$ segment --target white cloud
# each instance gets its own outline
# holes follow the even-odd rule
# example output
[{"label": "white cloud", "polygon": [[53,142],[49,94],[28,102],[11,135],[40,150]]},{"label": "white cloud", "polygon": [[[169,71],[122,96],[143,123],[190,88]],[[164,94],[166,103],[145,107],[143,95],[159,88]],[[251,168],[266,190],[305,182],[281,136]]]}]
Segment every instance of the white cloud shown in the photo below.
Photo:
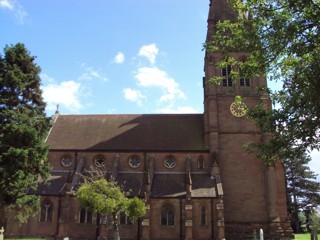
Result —
[{"label": "white cloud", "polygon": [[0,8],[2,8],[11,11],[20,24],[23,24],[27,16],[27,12],[25,11],[23,7],[18,1],[14,0],[0,0]]},{"label": "white cloud", "polygon": [[6,9],[11,10],[11,12],[14,8],[13,3],[11,1],[7,0],[0,0],[0,7]]},{"label": "white cloud", "polygon": [[159,87],[164,90],[164,94],[160,97],[159,101],[162,102],[166,101],[173,100],[176,98],[184,99],[186,98],[184,93],[180,90],[179,84],[172,78],[168,76],[166,72],[155,67],[143,67],[138,69],[138,73],[135,76],[136,80],[138,81],[138,85],[144,87]]},{"label": "white cloud", "polygon": [[125,55],[121,52],[118,52],[114,58],[114,62],[118,64],[122,64],[123,63],[125,59]]},{"label": "white cloud", "polygon": [[42,74],[41,76],[42,80],[49,82],[42,87],[44,100],[47,102],[47,110],[55,110],[58,104],[66,108],[72,112],[78,112],[82,107],[80,100],[80,95],[81,83],[73,81],[66,81],[59,83],[57,83],[51,78],[46,75]]},{"label": "white cloud", "polygon": [[126,100],[132,101],[138,103],[136,104],[140,105],[142,104],[142,100],[145,99],[145,95],[144,97],[143,94],[138,90],[133,89],[129,88],[124,88],[126,89],[123,89],[124,96]]},{"label": "white cloud", "polygon": [[154,44],[146,45],[142,46],[139,51],[139,56],[141,56],[145,57],[149,60],[151,64],[153,64],[155,63],[155,59],[157,55],[159,50],[158,49],[156,46],[156,44],[152,43]]},{"label": "white cloud", "polygon": [[84,67],[85,72],[77,79],[81,81],[86,80],[90,80],[97,79],[106,82],[108,79],[98,70],[93,69],[92,67],[86,67],[86,64],[82,64],[82,67]]}]

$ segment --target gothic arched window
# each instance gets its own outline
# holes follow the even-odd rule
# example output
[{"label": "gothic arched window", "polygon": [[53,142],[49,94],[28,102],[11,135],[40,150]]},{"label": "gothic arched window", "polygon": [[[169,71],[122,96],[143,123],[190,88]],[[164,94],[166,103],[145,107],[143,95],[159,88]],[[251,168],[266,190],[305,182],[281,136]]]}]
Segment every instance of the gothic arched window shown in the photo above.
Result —
[{"label": "gothic arched window", "polygon": [[204,169],[204,159],[202,155],[200,155],[198,159],[198,169]]},{"label": "gothic arched window", "polygon": [[79,217],[79,223],[83,223],[90,224],[92,223],[92,212],[85,208],[83,208],[80,210]]},{"label": "gothic arched window", "polygon": [[207,219],[206,208],[207,207],[203,206],[201,208],[201,225],[204,226],[207,224]]},{"label": "gothic arched window", "polygon": [[172,207],[173,206],[167,205],[165,205],[162,210],[161,217],[161,225],[166,226],[173,226],[174,224],[174,211]]},{"label": "gothic arched window", "polygon": [[40,221],[41,222],[52,222],[53,208],[52,202],[48,199],[44,200],[41,204]]}]

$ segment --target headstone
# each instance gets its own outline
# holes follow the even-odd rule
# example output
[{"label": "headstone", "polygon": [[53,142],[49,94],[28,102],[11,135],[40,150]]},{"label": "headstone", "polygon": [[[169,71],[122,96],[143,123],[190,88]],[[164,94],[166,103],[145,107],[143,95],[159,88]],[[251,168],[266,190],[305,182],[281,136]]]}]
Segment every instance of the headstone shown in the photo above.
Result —
[{"label": "headstone", "polygon": [[314,237],[314,233],[312,231],[310,235],[310,240],[315,240]]},{"label": "headstone", "polygon": [[318,236],[317,231],[312,231],[310,235],[310,239],[313,240],[318,240]]},{"label": "headstone", "polygon": [[0,230],[0,240],[3,240],[4,238],[4,228],[3,226]]},{"label": "headstone", "polygon": [[260,240],[264,240],[263,231],[263,229],[260,229]]}]

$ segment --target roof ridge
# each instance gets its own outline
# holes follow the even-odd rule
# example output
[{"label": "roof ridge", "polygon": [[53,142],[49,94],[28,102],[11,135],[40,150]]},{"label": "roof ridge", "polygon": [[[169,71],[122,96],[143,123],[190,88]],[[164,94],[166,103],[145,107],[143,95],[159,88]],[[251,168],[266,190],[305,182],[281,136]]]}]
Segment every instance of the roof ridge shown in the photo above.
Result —
[{"label": "roof ridge", "polygon": [[118,114],[59,114],[59,116],[153,116],[151,115],[158,116],[174,116],[191,115],[203,115],[203,113],[155,113],[137,114],[130,114],[120,113]]}]

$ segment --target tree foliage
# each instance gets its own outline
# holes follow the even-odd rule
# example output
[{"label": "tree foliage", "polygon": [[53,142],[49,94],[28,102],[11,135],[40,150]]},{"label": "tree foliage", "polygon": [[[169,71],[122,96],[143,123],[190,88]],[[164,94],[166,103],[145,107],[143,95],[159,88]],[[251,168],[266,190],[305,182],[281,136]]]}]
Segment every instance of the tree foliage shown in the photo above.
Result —
[{"label": "tree foliage", "polygon": [[20,43],[13,46],[6,46],[4,49],[4,55],[0,57],[0,176],[0,209],[9,206],[13,206],[18,210],[26,210],[19,215],[20,220],[25,220],[29,214],[38,206],[38,201],[37,197],[27,195],[27,190],[31,188],[36,188],[39,177],[46,178],[49,173],[49,165],[47,161],[47,154],[48,150],[44,143],[51,123],[45,114],[45,104],[41,95],[40,82],[40,69],[35,62],[35,57],[31,56],[23,44]]},{"label": "tree foliage", "polygon": [[291,219],[292,227],[295,233],[299,233],[303,231],[301,227],[302,223],[300,216],[302,212],[309,220],[310,215],[314,212],[320,201],[320,183],[316,181],[316,174],[309,169],[308,164],[311,159],[306,153],[302,153],[298,158],[297,154],[294,158],[284,160],[285,171],[287,183],[288,203],[288,211],[290,215]]},{"label": "tree foliage", "polygon": [[114,239],[120,240],[119,231],[119,217],[120,213],[124,213],[124,214],[132,219],[135,219],[144,216],[146,212],[145,203],[140,199],[136,197],[130,199],[127,195],[115,181],[107,181],[100,173],[98,177],[94,177],[84,178],[84,183],[80,187],[75,193],[75,194],[81,205],[102,216],[111,216],[114,234]]},{"label": "tree foliage", "polygon": [[[211,41],[206,44],[207,52],[219,52],[224,56],[224,60],[220,62],[219,66],[228,65],[240,67],[243,77],[252,78],[266,72],[268,80],[282,82],[282,89],[278,91],[263,88],[259,90],[269,93],[273,104],[281,107],[271,110],[260,104],[248,112],[248,116],[255,120],[264,133],[271,133],[269,140],[263,145],[252,145],[260,149],[259,157],[265,160],[273,161],[277,158],[287,158],[283,154],[289,151],[279,151],[284,148],[300,148],[300,152],[306,149],[320,149],[320,99],[319,95],[320,83],[319,79],[320,75],[320,31],[319,26],[320,2],[316,0],[297,1],[293,0],[230,0],[233,10],[239,12],[237,22],[228,21],[218,22],[216,26],[216,31]],[[232,53],[247,53],[246,61],[234,59]],[[219,78],[215,77],[210,82],[219,83]],[[232,74],[235,79],[239,77],[239,73]]]}]

